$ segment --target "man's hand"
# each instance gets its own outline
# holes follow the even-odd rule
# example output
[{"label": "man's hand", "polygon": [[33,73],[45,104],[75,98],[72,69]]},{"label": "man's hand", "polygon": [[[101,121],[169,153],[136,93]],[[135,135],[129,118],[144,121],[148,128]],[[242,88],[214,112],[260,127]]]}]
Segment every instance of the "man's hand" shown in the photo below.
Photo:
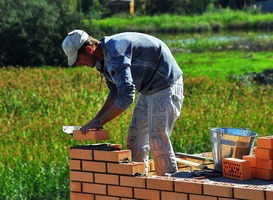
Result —
[{"label": "man's hand", "polygon": [[86,135],[87,134],[89,130],[98,130],[103,128],[103,126],[99,120],[92,120],[90,121],[86,124],[87,125],[82,126],[80,130],[82,134]]}]

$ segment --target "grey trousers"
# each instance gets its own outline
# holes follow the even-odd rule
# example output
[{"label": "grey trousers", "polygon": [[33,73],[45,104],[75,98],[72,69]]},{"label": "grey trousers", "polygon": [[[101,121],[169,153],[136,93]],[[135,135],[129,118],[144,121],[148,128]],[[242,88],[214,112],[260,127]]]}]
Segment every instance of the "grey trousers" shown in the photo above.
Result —
[{"label": "grey trousers", "polygon": [[155,165],[156,175],[165,175],[165,173],[174,173],[178,170],[172,145],[170,139],[170,137],[175,121],[180,114],[182,103],[184,98],[183,93],[183,80],[182,77],[177,80],[175,84],[168,88],[151,95],[145,95],[139,94],[134,110],[132,120],[129,129],[127,139],[127,149],[132,150],[132,161],[145,162],[146,168],[146,173],[148,173],[148,167],[149,153],[150,149]]}]

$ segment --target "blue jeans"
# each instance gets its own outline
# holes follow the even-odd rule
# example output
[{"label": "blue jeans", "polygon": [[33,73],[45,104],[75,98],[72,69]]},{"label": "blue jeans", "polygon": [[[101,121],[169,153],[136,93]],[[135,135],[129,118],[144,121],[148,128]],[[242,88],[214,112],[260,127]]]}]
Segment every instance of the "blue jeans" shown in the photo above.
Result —
[{"label": "blue jeans", "polygon": [[148,173],[149,150],[151,150],[152,155],[155,165],[156,175],[165,175],[165,173],[174,173],[178,170],[172,145],[170,140],[170,136],[173,129],[174,124],[180,113],[184,96],[183,95],[183,80],[181,76],[170,88],[167,88],[151,95],[145,95],[139,94],[134,110],[132,120],[129,129],[127,139],[127,149],[132,150],[132,161],[145,162],[146,166],[146,173]]}]

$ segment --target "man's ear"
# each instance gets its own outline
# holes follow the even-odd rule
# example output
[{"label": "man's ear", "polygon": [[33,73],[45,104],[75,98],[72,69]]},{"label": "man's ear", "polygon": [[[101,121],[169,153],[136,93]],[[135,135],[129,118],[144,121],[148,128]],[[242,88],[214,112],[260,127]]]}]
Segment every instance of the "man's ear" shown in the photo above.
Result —
[{"label": "man's ear", "polygon": [[93,54],[94,51],[92,47],[88,45],[88,46],[85,47],[85,49],[89,54]]}]

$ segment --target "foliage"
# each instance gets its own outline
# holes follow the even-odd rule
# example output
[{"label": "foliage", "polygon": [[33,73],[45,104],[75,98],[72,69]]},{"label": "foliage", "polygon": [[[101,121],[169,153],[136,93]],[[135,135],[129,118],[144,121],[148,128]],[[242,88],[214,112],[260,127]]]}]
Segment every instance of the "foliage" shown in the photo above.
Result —
[{"label": "foliage", "polygon": [[148,0],[146,4],[146,13],[150,15],[166,13],[170,13],[184,15],[188,15],[201,14],[206,11],[207,6],[210,2],[210,0],[205,0],[201,1],[195,0],[187,1],[189,0],[178,0],[174,1],[170,0],[163,0],[159,1],[153,0]]},{"label": "foliage", "polygon": [[273,23],[272,18],[273,14],[267,14],[255,13],[251,10],[247,11],[243,11],[226,9],[219,9],[213,11],[209,10],[201,15],[191,16],[187,16],[164,14],[160,15],[148,16],[127,16],[126,18],[122,17],[112,16],[111,18],[97,19],[92,20],[85,19],[85,23],[89,23],[92,22],[92,27],[96,30],[100,30],[107,34],[112,33],[127,31],[135,31],[149,33],[191,33],[220,32],[224,30],[267,30],[271,30]]},{"label": "foliage", "polygon": [[[1,25],[0,29],[1,39],[1,45],[0,49],[1,53],[0,58],[0,66],[5,66],[9,65],[18,66],[16,65],[25,66],[39,66],[43,64],[56,65],[63,65],[67,63],[63,52],[61,46],[62,41],[68,32],[78,27],[78,28],[83,27],[80,15],[76,12],[72,12],[67,3],[63,3],[62,5],[54,4],[50,4],[45,0],[34,1],[30,0],[24,1],[18,1],[0,0],[0,7],[1,17],[0,21]],[[68,3],[71,0],[67,0]]]}]

